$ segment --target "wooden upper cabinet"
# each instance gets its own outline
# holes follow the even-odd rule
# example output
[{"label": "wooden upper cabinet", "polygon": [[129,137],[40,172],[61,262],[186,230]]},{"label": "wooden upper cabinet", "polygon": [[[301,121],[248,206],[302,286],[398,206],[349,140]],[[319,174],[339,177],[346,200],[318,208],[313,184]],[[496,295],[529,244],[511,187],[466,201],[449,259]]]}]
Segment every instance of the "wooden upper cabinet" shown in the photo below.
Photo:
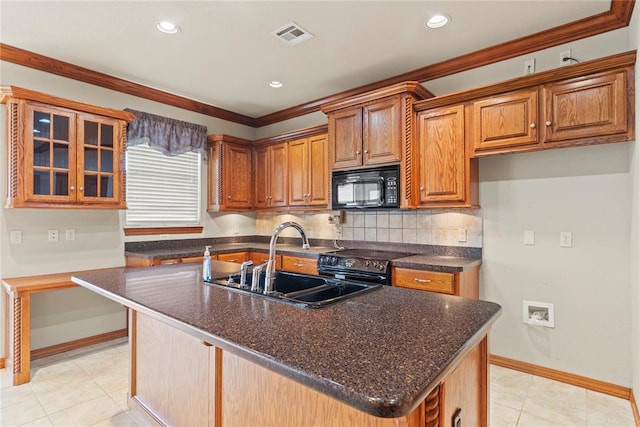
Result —
[{"label": "wooden upper cabinet", "polygon": [[296,207],[306,207],[310,206],[327,207],[329,202],[329,181],[327,135],[324,134],[289,142],[289,206]]},{"label": "wooden upper cabinet", "polygon": [[570,80],[542,87],[545,120],[544,143],[552,143],[575,139],[591,138],[622,133],[626,133],[628,125],[627,120],[627,92],[626,77],[624,71],[609,73],[603,73]]},{"label": "wooden upper cabinet", "polygon": [[472,102],[473,126],[471,130],[473,145],[475,151],[498,148],[537,144],[538,140],[538,89],[528,89],[521,91],[515,92]]},{"label": "wooden upper cabinet", "polygon": [[[401,163],[410,157],[413,126],[412,104],[417,100],[434,96],[417,82],[405,82],[322,105],[321,109],[328,115],[329,127],[329,141],[332,169],[349,169],[368,166]],[[403,166],[400,173],[404,176],[406,170]]]},{"label": "wooden upper cabinet", "polygon": [[387,164],[387,163],[400,161],[403,157],[401,153],[403,134],[402,107],[401,100],[398,96],[393,98],[385,99],[367,106],[363,107],[363,127],[364,131],[363,135],[362,144],[363,165]]},{"label": "wooden upper cabinet", "polygon": [[464,204],[467,200],[467,178],[465,148],[465,110],[463,105],[460,105],[419,112],[417,120],[418,124],[418,159],[419,180],[418,185],[419,205],[428,205],[432,203],[451,202]]},{"label": "wooden upper cabinet", "polygon": [[362,127],[363,119],[363,112],[362,108],[350,108],[329,115],[329,133],[333,139],[333,158],[332,165],[333,169],[341,169],[362,166],[363,162],[362,148],[363,140],[363,131]]},{"label": "wooden upper cabinet", "polygon": [[7,105],[8,131],[8,176],[7,207],[86,208],[104,208],[125,209],[123,159],[126,135],[126,124],[135,118],[133,114],[127,112],[98,107],[67,100],[16,87],[2,87],[0,100]]},{"label": "wooden upper cabinet", "polygon": [[273,145],[255,148],[254,155],[254,182],[255,196],[254,207],[258,209],[266,209],[287,206],[288,200],[288,190],[289,186],[288,177],[288,152],[286,143],[281,143]]},{"label": "wooden upper cabinet", "polygon": [[252,152],[251,141],[227,135],[208,135],[208,211],[234,211],[251,210],[253,198],[252,183]]}]

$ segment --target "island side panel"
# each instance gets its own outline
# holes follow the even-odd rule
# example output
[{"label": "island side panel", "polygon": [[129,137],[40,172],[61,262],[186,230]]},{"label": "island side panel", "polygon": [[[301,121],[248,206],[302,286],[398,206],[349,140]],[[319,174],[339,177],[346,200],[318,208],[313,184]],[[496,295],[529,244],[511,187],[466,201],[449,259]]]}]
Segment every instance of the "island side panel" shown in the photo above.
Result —
[{"label": "island side panel", "polygon": [[413,413],[401,418],[381,418],[370,415],[349,406],[276,373],[255,364],[231,353],[223,351],[221,369],[222,369],[221,394],[220,400],[222,419],[221,427],[300,427],[362,426],[373,427],[417,427],[415,420],[421,418]]},{"label": "island side panel", "polygon": [[131,396],[137,405],[142,407],[152,417],[167,425],[214,426],[214,418],[210,416],[209,403],[212,397],[213,379],[210,373],[210,346],[195,338],[137,311],[135,317],[135,338],[132,365],[132,385]]},{"label": "island side panel", "polygon": [[455,369],[444,380],[440,386],[441,393],[440,408],[440,426],[456,426],[455,416],[461,419],[461,425],[484,427],[488,426],[488,338],[486,337],[471,350]]}]

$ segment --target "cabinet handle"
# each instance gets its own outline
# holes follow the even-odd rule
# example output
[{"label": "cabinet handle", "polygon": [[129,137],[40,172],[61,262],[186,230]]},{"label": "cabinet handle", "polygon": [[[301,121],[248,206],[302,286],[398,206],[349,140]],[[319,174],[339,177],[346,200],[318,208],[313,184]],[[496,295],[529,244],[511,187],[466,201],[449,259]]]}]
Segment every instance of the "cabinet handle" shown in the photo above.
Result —
[{"label": "cabinet handle", "polygon": [[301,263],[294,263],[294,266],[297,267],[302,267],[305,265]]},{"label": "cabinet handle", "polygon": [[551,126],[552,122],[550,121],[546,121],[545,124],[547,126]]},{"label": "cabinet handle", "polygon": [[421,283],[431,283],[431,280],[427,279],[414,278],[414,281]]},{"label": "cabinet handle", "polygon": [[531,127],[532,129],[536,127],[536,124],[535,123],[531,123],[530,125],[530,129]]}]

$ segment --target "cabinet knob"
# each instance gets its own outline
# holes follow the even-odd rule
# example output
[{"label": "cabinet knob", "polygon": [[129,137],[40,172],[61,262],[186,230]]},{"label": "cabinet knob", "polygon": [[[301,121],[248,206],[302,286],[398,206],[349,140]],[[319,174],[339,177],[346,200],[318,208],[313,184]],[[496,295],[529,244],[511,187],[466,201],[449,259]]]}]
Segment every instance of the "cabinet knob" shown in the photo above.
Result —
[{"label": "cabinet knob", "polygon": [[420,187],[420,191],[424,191],[424,187]]},{"label": "cabinet knob", "polygon": [[368,150],[364,150],[364,153],[367,154],[368,152]]},{"label": "cabinet knob", "polygon": [[70,186],[70,190],[73,191],[75,190],[75,186],[71,185],[73,186]]},{"label": "cabinet knob", "polygon": [[231,199],[231,195],[228,195],[227,198],[228,199],[230,200]]},{"label": "cabinet knob", "polygon": [[530,129],[531,127],[532,129],[536,127],[536,124],[535,123],[531,123],[530,125]]},{"label": "cabinet knob", "polygon": [[79,189],[81,192],[84,191],[84,187],[82,185]]},{"label": "cabinet knob", "polygon": [[361,154],[360,150],[356,150],[356,155],[360,155]]},{"label": "cabinet knob", "polygon": [[545,124],[547,126],[551,126],[552,122],[550,121],[546,121]]}]

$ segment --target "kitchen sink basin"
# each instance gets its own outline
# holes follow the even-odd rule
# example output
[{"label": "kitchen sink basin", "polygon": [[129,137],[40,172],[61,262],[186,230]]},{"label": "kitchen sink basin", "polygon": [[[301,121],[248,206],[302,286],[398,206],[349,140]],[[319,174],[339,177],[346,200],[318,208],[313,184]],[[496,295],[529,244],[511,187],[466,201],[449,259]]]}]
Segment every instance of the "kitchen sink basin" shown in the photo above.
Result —
[{"label": "kitchen sink basin", "polygon": [[[207,282],[240,291],[307,307],[312,308],[320,308],[380,287],[382,285],[341,280],[316,276],[277,271],[275,276],[274,293],[266,295],[250,291],[252,278],[251,273],[247,274],[245,288],[240,288],[240,274],[231,275],[228,279],[220,279]],[[260,288],[264,289],[265,272],[260,275]]]}]

